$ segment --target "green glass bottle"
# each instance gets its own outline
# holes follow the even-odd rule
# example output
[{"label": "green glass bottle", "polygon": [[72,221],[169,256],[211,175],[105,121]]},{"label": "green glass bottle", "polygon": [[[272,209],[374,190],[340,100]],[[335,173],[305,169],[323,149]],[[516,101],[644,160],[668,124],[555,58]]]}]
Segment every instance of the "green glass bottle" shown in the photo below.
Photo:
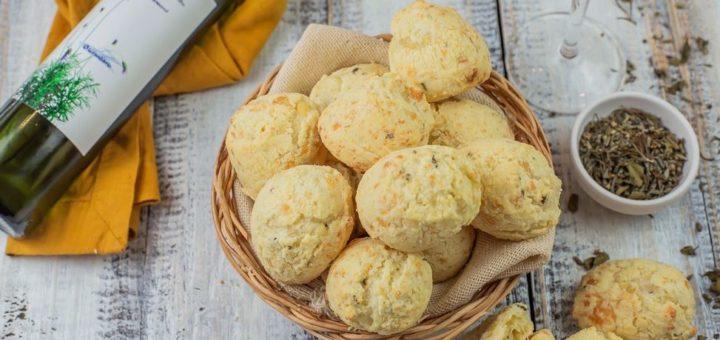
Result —
[{"label": "green glass bottle", "polygon": [[146,1],[124,0],[104,0],[99,2],[9,100],[0,109],[0,229],[13,237],[23,237],[42,221],[46,213],[144,101],[149,98],[178,59],[184,48],[229,7],[238,4],[233,0],[160,0]]}]

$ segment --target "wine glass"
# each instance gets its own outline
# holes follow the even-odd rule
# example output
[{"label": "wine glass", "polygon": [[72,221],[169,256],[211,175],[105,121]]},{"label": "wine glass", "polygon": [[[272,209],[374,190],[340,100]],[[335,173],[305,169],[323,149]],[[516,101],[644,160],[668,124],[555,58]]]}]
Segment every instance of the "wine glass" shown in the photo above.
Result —
[{"label": "wine glass", "polygon": [[529,102],[542,109],[560,113],[576,113],[595,100],[619,89],[625,76],[626,60],[617,39],[595,21],[584,17],[590,0],[572,0],[570,13],[552,13],[540,15],[530,20],[511,38],[506,47],[510,78]]}]

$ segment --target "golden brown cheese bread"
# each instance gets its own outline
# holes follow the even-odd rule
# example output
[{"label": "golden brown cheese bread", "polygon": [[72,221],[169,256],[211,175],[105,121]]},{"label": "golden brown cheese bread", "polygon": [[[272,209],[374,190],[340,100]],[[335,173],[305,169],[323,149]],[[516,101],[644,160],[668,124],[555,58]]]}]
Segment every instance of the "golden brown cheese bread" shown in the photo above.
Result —
[{"label": "golden brown cheese bread", "polygon": [[527,306],[520,303],[515,303],[504,308],[499,312],[483,321],[479,327],[465,337],[466,339],[489,340],[526,340],[532,335],[534,326],[530,317]]},{"label": "golden brown cheese bread", "polygon": [[612,332],[606,332],[598,329],[594,327],[583,329],[567,338],[566,340],[624,340]]},{"label": "golden brown cheese bread", "polygon": [[307,96],[295,93],[281,93],[258,97],[238,109],[232,117],[225,142],[229,158],[244,193],[254,199],[266,181],[276,173],[297,165],[314,163],[321,152],[321,142],[316,128],[319,116],[319,112]]},{"label": "golden brown cheese bread", "polygon": [[327,166],[301,165],[279,173],[266,182],[255,202],[251,215],[251,242],[254,250],[266,271],[275,279],[286,284],[299,284],[306,283],[318,277],[330,264],[345,246],[354,227],[354,212],[351,187],[346,179],[336,170]]},{"label": "golden brown cheese bread", "polygon": [[372,63],[360,64],[340,69],[328,75],[324,75],[315,85],[312,89],[309,97],[317,106],[321,111],[331,103],[339,93],[343,92],[356,87],[361,86],[369,79],[380,76],[388,71],[388,67],[380,64]]},{"label": "golden brown cheese bread", "polygon": [[483,139],[472,143],[462,149],[473,161],[481,174],[483,187],[483,204],[477,217],[472,223],[473,226],[498,238],[512,240],[524,240],[542,235],[557,224],[560,214],[559,202],[561,191],[561,182],[548,162],[539,151],[527,144],[508,139]]},{"label": "golden brown cheese bread", "polygon": [[433,4],[423,1],[417,1],[395,13],[391,23],[392,40],[389,46],[389,56],[390,70],[424,89],[429,101],[434,102],[457,95],[485,81],[492,74],[488,48],[484,40],[472,26],[468,23],[452,8]]},{"label": "golden brown cheese bread", "polygon": [[388,73],[382,76],[369,79],[362,86],[353,88],[339,94],[333,102],[323,110],[318,123],[318,129],[323,143],[332,155],[358,172],[364,172],[382,157],[396,150],[427,144],[430,132],[434,122],[434,111],[420,90],[409,85],[394,74]]},{"label": "golden brown cheese bread", "polygon": [[547,329],[542,329],[538,331],[537,331],[530,336],[528,340],[555,340],[555,338],[553,334]]},{"label": "golden brown cheese bread", "polygon": [[[355,200],[355,195],[360,179],[363,175],[358,173],[341,162],[330,155],[329,157],[322,163],[335,169],[340,172],[350,185],[352,189],[353,197],[353,203]],[[359,220],[357,216],[357,212],[355,210],[354,214],[355,218],[355,231],[351,237],[365,236],[367,235]]]},{"label": "golden brown cheese bread", "polygon": [[362,225],[371,237],[379,239],[395,249],[410,252],[419,252],[430,248],[457,233],[472,220],[477,213],[481,204],[481,189],[480,178],[476,169],[465,155],[453,148],[442,146],[430,145],[393,152],[379,161],[362,176],[356,195],[357,209]]},{"label": "golden brown cheese bread", "polygon": [[366,238],[352,241],[332,265],[328,273],[326,284],[326,295],[330,307],[337,316],[349,325],[356,328],[385,335],[399,332],[417,324],[428,305],[432,289],[432,275],[430,265],[418,256],[391,249],[378,240]]},{"label": "golden brown cheese bread", "polygon": [[626,259],[609,261],[593,269],[584,275],[575,295],[572,314],[582,328],[593,326],[602,331],[611,332],[626,340],[657,339],[689,339],[695,335],[697,330],[693,323],[695,312],[695,301],[692,287],[683,273],[671,266],[647,259]]},{"label": "golden brown cheese bread", "polygon": [[465,226],[457,233],[418,254],[431,265],[434,283],[441,282],[453,277],[462,270],[470,256],[473,249],[475,238],[475,230],[470,226]]},{"label": "golden brown cheese bread", "polygon": [[504,114],[484,105],[468,99],[458,99],[452,98],[437,104],[435,123],[430,135],[430,144],[461,147],[480,139],[491,138],[501,138],[514,139],[514,135],[507,118]]}]

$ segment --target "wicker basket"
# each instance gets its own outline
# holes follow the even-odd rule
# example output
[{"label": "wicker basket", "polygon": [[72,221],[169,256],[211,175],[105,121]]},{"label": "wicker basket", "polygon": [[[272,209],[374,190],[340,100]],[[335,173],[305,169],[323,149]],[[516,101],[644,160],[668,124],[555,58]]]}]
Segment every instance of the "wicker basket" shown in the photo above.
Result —
[{"label": "wicker basket", "polygon": [[[305,302],[297,299],[287,293],[266,273],[252,250],[247,229],[241,223],[237,212],[233,189],[236,177],[229,160],[227,151],[223,143],[215,165],[211,205],[218,238],[222,248],[231,264],[259,296],[272,307],[317,337],[331,339],[355,339],[402,338],[413,339],[446,338],[458,335],[482,317],[504,299],[517,284],[519,276],[502,279],[486,285],[470,302],[454,311],[436,317],[423,319],[418,325],[392,336],[384,336],[351,329],[342,322],[318,313]],[[514,129],[516,139],[534,146],[552,163],[550,149],[543,131],[535,115],[520,94],[504,77],[493,71],[489,79],[480,85],[480,89],[489,96],[505,111]],[[267,93],[279,70],[278,66],[263,84],[251,94],[247,101]],[[390,36],[381,36],[388,41]]]}]

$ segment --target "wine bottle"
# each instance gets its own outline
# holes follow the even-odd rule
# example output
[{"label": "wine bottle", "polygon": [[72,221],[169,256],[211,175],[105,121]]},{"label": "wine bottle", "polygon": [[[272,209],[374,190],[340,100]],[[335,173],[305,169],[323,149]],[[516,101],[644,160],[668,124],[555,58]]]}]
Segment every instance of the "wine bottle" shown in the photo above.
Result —
[{"label": "wine bottle", "polygon": [[46,213],[144,101],[149,98],[178,59],[182,51],[225,10],[238,3],[234,0],[101,0],[45,60],[21,87],[0,109],[0,229],[13,237],[24,237],[41,221]]}]

